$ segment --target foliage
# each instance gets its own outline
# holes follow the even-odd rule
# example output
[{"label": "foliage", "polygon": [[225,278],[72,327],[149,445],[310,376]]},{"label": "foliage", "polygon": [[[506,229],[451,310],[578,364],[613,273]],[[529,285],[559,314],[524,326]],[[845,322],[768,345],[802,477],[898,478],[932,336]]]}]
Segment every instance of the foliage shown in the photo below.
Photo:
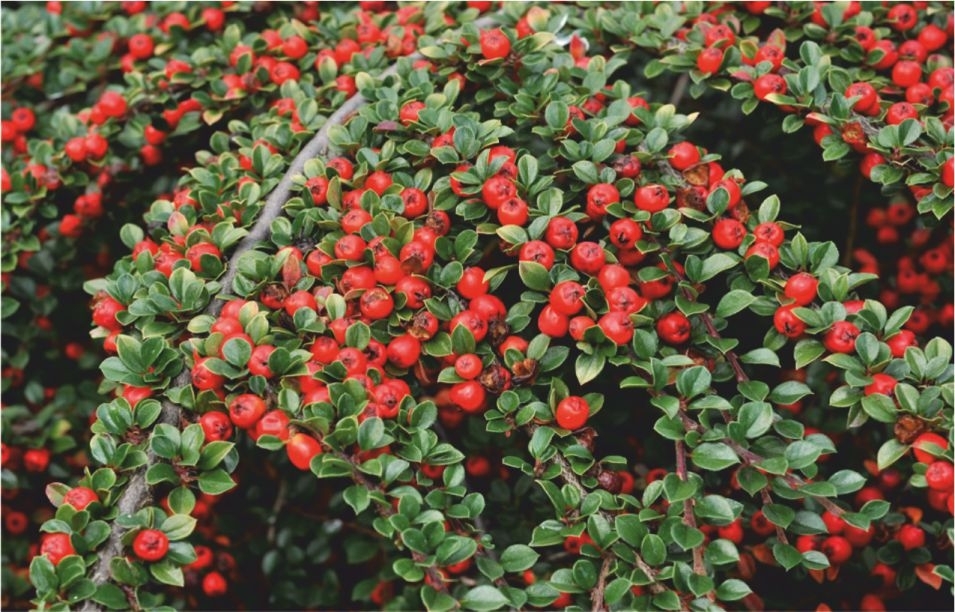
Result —
[{"label": "foliage", "polygon": [[[30,509],[44,532],[32,549],[3,541],[5,591],[42,609],[230,606],[493,610],[505,607],[665,609],[940,606],[950,604],[952,520],[952,75],[950,7],[932,3],[623,3],[609,6],[466,3],[322,5],[160,3],[50,4],[3,10],[4,523],[12,535],[10,504]],[[736,138],[722,129],[728,124],[764,131],[786,163],[741,153],[724,169]],[[75,304],[79,287],[92,297],[93,348],[79,338]],[[820,212],[831,201],[850,220],[841,236]],[[805,181],[822,162],[833,191]],[[267,594],[242,578],[252,571],[268,580]],[[34,594],[13,575],[28,565]],[[56,511],[33,510],[42,489]]]}]

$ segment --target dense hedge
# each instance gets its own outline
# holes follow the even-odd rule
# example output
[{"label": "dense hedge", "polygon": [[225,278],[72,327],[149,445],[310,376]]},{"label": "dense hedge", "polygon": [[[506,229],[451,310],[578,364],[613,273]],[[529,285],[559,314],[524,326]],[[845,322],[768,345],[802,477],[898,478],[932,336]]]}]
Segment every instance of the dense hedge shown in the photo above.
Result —
[{"label": "dense hedge", "polygon": [[823,609],[950,608],[952,573],[952,10],[946,3],[623,3],[604,6],[512,3],[45,3],[3,7],[3,604],[20,608],[358,608]]}]

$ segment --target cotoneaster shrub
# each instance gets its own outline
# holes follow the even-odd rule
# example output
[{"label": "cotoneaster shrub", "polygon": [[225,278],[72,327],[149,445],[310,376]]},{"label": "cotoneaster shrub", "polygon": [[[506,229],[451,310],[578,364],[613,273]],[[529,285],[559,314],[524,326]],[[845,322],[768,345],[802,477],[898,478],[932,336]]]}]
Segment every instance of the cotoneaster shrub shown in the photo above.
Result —
[{"label": "cotoneaster shrub", "polygon": [[[16,604],[41,608],[240,607],[704,609],[717,607],[882,609],[950,606],[952,519],[952,8],[934,3],[641,3],[595,6],[466,3],[324,5],[133,3],[94,6],[52,3],[4,10],[4,411],[4,587]],[[80,284],[92,299],[93,346],[82,339]],[[42,491],[56,510],[36,508]],[[34,594],[20,579],[27,563]]]}]

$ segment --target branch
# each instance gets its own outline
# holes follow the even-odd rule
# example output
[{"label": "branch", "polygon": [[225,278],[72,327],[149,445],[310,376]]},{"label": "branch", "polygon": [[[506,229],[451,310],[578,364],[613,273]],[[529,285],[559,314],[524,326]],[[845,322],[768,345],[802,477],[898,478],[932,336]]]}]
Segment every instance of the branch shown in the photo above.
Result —
[{"label": "branch", "polygon": [[[676,472],[679,479],[685,482],[688,480],[688,473],[686,459],[686,446],[682,439],[675,441],[676,465]],[[692,498],[686,498],[683,503],[683,524],[693,529],[697,529],[697,524],[694,512],[695,500]],[[703,556],[703,549],[699,546],[695,546],[692,551],[693,561],[693,572],[699,575],[706,575],[706,571]]]},{"label": "branch", "polygon": [[[590,493],[583,485],[571,468],[565,457],[558,451],[551,460],[555,464],[560,468],[561,477],[567,485],[570,485],[578,491],[582,497]],[[649,586],[650,590],[655,594],[663,593],[666,589],[663,584],[657,581],[657,572],[648,564],[645,561],[639,553],[635,551],[636,566],[653,581]],[[601,509],[598,513],[609,523],[613,523],[613,516]],[[529,424],[525,428],[531,436],[538,427],[533,424]]]},{"label": "branch", "polygon": [[[328,118],[321,128],[294,158],[281,180],[268,196],[260,215],[247,235],[238,245],[227,263],[234,262],[245,253],[256,247],[268,238],[272,222],[279,217],[294,185],[293,178],[302,173],[306,162],[316,157],[326,155],[330,145],[328,133],[333,126],[342,125],[359,109],[368,102],[360,93],[350,98]],[[159,459],[150,451],[146,464],[131,475],[128,484],[117,502],[118,516],[132,515],[141,508],[154,502],[151,490],[144,479],[147,469],[157,463]],[[92,569],[91,578],[95,586],[107,583],[110,578],[109,564],[112,558],[121,555],[123,550],[122,537],[124,531],[114,524],[109,538]],[[162,412],[157,422],[179,427],[181,419],[181,407],[167,400],[162,402]],[[221,281],[219,297],[231,295],[238,266],[227,264],[227,270]],[[224,305],[224,300],[214,299],[202,313],[216,317]],[[173,380],[173,386],[180,387],[191,383],[190,369],[186,368]],[[91,600],[86,600],[83,610],[94,611],[103,610],[100,606]],[[380,73],[379,78],[386,78],[397,72],[397,63]],[[411,60],[421,58],[419,54],[408,56]]]},{"label": "branch", "polygon": [[[325,451],[348,463],[352,469],[352,480],[372,493],[381,493],[382,489],[375,485],[364,476],[359,469],[358,465],[352,456],[329,447],[322,441]],[[438,591],[446,595],[450,594],[443,577],[437,568],[433,564],[424,569],[433,587]],[[398,513],[389,505],[383,505],[373,502],[378,513],[383,519],[388,519]],[[411,551],[411,555],[416,563],[423,564],[427,557],[423,554],[416,551]]]},{"label": "branch", "polygon": [[602,563],[598,578],[597,585],[591,595],[592,610],[595,612],[602,612],[607,609],[604,599],[604,594],[606,586],[606,582],[610,572],[611,565],[613,561],[613,555],[608,554],[604,554]]}]

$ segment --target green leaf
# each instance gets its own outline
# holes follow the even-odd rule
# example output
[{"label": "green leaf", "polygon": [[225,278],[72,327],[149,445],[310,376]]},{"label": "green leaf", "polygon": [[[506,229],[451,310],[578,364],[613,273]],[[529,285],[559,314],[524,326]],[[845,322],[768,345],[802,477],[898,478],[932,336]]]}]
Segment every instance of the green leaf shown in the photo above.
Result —
[{"label": "green leaf", "polygon": [[358,442],[361,449],[366,451],[374,449],[382,445],[385,434],[384,421],[379,417],[371,417],[362,422],[358,429]]},{"label": "green leaf", "polygon": [[756,301],[756,297],[751,292],[742,290],[731,290],[720,299],[715,312],[716,316],[725,318],[735,314],[746,308]]},{"label": "green leaf", "polygon": [[180,587],[184,586],[184,578],[182,569],[168,560],[164,560],[150,565],[150,572],[157,581],[163,584]]},{"label": "green leaf", "polygon": [[639,546],[643,539],[647,534],[647,529],[640,520],[638,516],[633,514],[622,514],[616,516],[614,520],[615,528],[620,538],[632,546]]},{"label": "green leaf", "polygon": [[230,475],[221,468],[217,468],[211,471],[202,473],[199,477],[198,482],[200,490],[204,493],[211,495],[219,495],[234,488],[236,485]]},{"label": "green leaf", "polygon": [[718,471],[739,463],[739,459],[735,452],[726,443],[708,443],[701,443],[692,453],[692,457],[693,463],[703,470]]},{"label": "green leaf", "polygon": [[117,586],[113,584],[103,584],[98,586],[92,598],[96,602],[111,610],[128,610],[130,605],[123,591]]},{"label": "green leaf", "polygon": [[575,373],[580,384],[583,385],[599,376],[605,364],[606,360],[603,354],[595,354],[589,355],[585,353],[581,353],[578,357],[575,364]]},{"label": "green leaf", "polygon": [[757,348],[746,353],[740,356],[740,361],[743,363],[757,365],[769,365],[777,367],[781,367],[778,355],[773,351],[767,348]]},{"label": "green leaf", "polygon": [[738,601],[753,592],[746,583],[738,579],[729,579],[720,584],[716,591],[716,597],[721,601]]},{"label": "green leaf", "polygon": [[773,547],[773,554],[776,560],[782,567],[788,571],[802,563],[803,557],[796,548],[791,545],[778,542]]},{"label": "green leaf", "polygon": [[41,555],[33,558],[30,564],[30,579],[37,590],[38,594],[42,595],[56,591],[59,586],[59,581],[54,566],[46,556]]},{"label": "green leaf", "polygon": [[863,411],[875,420],[885,423],[895,423],[897,416],[897,410],[894,401],[888,396],[880,393],[876,393],[862,398],[862,405]]},{"label": "green leaf", "polygon": [[369,493],[366,487],[361,485],[352,485],[344,490],[343,494],[343,498],[348,505],[351,506],[355,513],[359,514],[365,510],[369,505],[370,501]]},{"label": "green leaf", "polygon": [[644,536],[640,546],[640,551],[642,556],[647,563],[652,566],[660,565],[666,561],[667,555],[666,546],[662,538],[658,535],[651,533]]},{"label": "green leaf", "polygon": [[546,292],[550,290],[551,286],[549,275],[547,269],[541,264],[534,261],[520,261],[518,269],[519,275],[525,286],[532,290]]},{"label": "green leaf", "polygon": [[509,604],[508,598],[496,587],[489,585],[481,585],[468,591],[461,600],[460,603],[464,608],[480,612],[496,610]]},{"label": "green leaf", "polygon": [[705,392],[710,388],[712,381],[712,377],[708,369],[702,366],[694,366],[681,371],[677,377],[676,384],[677,391],[685,398],[691,399]]},{"label": "green leaf", "polygon": [[172,541],[181,540],[187,538],[193,531],[196,525],[197,521],[194,517],[183,514],[174,514],[167,517],[163,522],[160,528],[167,536]]},{"label": "green leaf", "polygon": [[904,456],[909,451],[909,446],[898,442],[895,438],[891,438],[881,445],[877,453],[877,466],[880,471],[885,469],[893,464]]},{"label": "green leaf", "polygon": [[516,544],[508,547],[500,556],[500,562],[505,571],[510,572],[519,572],[530,568],[536,563],[540,555],[530,547],[522,544]]}]

